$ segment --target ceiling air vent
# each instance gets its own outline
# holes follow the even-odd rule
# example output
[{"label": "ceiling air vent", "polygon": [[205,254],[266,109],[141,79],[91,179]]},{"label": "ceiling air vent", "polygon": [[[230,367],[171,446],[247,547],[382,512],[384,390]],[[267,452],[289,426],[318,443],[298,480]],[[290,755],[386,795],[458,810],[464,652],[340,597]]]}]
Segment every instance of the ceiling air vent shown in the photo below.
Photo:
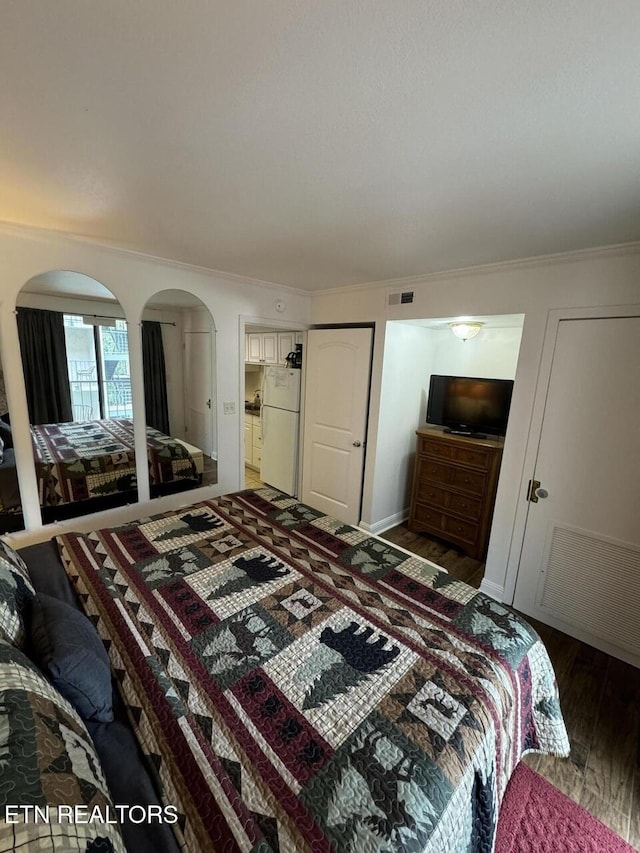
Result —
[{"label": "ceiling air vent", "polygon": [[413,303],[414,297],[414,291],[404,291],[406,292],[394,293],[389,294],[388,299],[388,305],[391,306],[402,304],[409,304]]}]

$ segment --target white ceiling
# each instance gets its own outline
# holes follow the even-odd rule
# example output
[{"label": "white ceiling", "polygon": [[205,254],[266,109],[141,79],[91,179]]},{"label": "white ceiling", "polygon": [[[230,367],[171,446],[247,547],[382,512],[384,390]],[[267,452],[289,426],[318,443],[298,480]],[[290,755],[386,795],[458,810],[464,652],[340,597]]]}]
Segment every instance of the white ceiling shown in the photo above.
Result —
[{"label": "white ceiling", "polygon": [[640,4],[635,0],[484,0],[151,0],[3,0],[0,9],[0,219],[75,233],[168,258],[311,290],[634,240],[640,238]]}]

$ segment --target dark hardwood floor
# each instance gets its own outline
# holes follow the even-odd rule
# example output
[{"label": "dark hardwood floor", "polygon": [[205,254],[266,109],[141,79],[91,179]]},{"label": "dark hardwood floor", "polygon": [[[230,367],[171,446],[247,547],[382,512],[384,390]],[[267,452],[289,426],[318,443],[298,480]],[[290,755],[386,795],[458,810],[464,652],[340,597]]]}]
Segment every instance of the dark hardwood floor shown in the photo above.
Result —
[{"label": "dark hardwood floor", "polygon": [[203,454],[203,472],[201,485],[206,486],[216,484],[218,480],[217,473],[217,461],[213,459],[205,454]]},{"label": "dark hardwood floor", "polygon": [[[546,646],[555,669],[563,712],[571,744],[571,756],[566,759],[536,755],[525,756],[524,762],[635,847],[640,850],[640,670],[616,659],[533,619],[525,617],[537,630]],[[470,558],[451,546],[422,534],[413,534],[404,523],[382,534],[383,538],[444,567],[453,575],[478,589],[484,573],[484,564]]]}]

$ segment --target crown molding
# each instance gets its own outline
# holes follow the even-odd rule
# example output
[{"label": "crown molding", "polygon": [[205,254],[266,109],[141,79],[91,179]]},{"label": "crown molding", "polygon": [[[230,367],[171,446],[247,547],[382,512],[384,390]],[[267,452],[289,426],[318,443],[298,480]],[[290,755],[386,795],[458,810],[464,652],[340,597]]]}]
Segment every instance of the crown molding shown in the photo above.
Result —
[{"label": "crown molding", "polygon": [[458,268],[398,278],[371,281],[364,283],[338,286],[313,291],[313,295],[334,294],[375,288],[391,290],[403,289],[418,285],[454,278],[467,277],[483,274],[504,272],[513,269],[530,268],[565,263],[573,263],[599,257],[612,257],[640,253],[640,240],[626,243],[570,251]]},{"label": "crown molding", "polygon": [[613,257],[640,252],[640,241],[590,248],[450,269],[404,277],[379,280],[371,280],[366,282],[311,290],[245,276],[159,256],[78,234],[54,229],[0,220],[0,232],[40,239],[58,239],[105,250],[146,262],[160,264],[211,277],[219,278],[236,284],[255,286],[307,297],[352,292],[374,288],[383,289],[398,289],[450,279],[526,268],[565,263],[573,263],[599,257]]},{"label": "crown molding", "polygon": [[307,297],[311,296],[311,291],[286,285],[219,270],[159,256],[128,248],[122,247],[106,241],[102,241],[82,235],[53,229],[0,220],[0,232],[39,239],[57,239],[81,244],[90,247],[102,249],[149,263],[161,264],[186,271],[223,279],[237,284],[255,286],[274,290],[280,293],[284,292]]}]

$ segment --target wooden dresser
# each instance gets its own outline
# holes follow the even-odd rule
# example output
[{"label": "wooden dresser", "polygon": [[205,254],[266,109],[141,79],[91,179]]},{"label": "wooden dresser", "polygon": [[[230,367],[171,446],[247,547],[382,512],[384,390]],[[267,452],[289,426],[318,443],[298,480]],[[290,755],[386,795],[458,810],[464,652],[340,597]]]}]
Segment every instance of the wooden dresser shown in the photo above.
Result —
[{"label": "wooden dresser", "polygon": [[408,527],[412,532],[427,532],[458,546],[470,556],[480,560],[485,558],[493,513],[497,483],[502,454],[503,439],[478,439],[448,434],[438,428],[424,427],[415,431],[418,437],[413,486]]}]

